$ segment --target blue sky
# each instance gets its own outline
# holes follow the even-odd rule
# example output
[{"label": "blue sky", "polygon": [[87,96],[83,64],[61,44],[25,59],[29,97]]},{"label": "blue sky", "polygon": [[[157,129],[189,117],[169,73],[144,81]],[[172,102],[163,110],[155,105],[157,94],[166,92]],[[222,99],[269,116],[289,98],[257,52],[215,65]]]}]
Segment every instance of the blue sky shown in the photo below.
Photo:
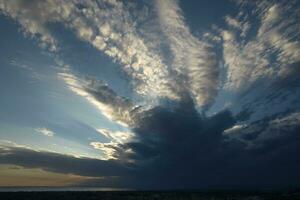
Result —
[{"label": "blue sky", "polygon": [[[35,40],[25,37],[19,30],[19,26],[11,20],[2,16],[1,21],[2,26],[5,27],[1,39],[1,89],[4,94],[1,100],[1,139],[15,142],[27,146],[74,154],[97,157],[101,155],[101,151],[95,151],[89,144],[90,140],[96,140],[107,141],[107,139],[97,132],[95,128],[108,128],[114,130],[125,130],[112,121],[107,119],[89,103],[69,90],[62,80],[58,79],[57,75],[60,71],[59,67],[55,60],[58,55],[54,55],[40,48]],[[73,52],[69,62],[74,65],[74,69],[85,76],[93,76],[97,77],[97,73],[102,78],[109,77],[109,79],[115,87],[125,82],[124,78],[118,77],[118,73],[113,73],[116,64],[90,47],[77,40],[72,44],[77,46],[79,49]],[[55,136],[51,140],[46,136],[34,130],[38,128],[45,128],[53,131]],[[88,62],[83,61],[80,59],[73,59],[79,56],[85,57],[89,55]],[[102,65],[104,69],[97,69],[98,65]],[[66,46],[65,54],[70,54]],[[74,50],[76,47],[69,47]],[[63,149],[56,146],[63,146]],[[124,96],[129,93],[124,92]],[[84,55],[86,51],[90,52]],[[72,34],[65,30],[68,34]]]},{"label": "blue sky", "polygon": [[[5,181],[10,180],[11,185],[28,176],[37,178],[43,174],[54,179],[47,181],[28,182],[23,185],[76,185],[133,188],[198,188],[213,185],[227,186],[236,184],[246,176],[251,176],[244,169],[251,169],[258,175],[246,181],[241,187],[256,187],[278,186],[278,181],[288,176],[285,170],[292,170],[294,179],[281,181],[283,185],[299,184],[300,171],[288,168],[297,162],[293,156],[287,156],[289,165],[285,168],[278,167],[272,171],[276,176],[268,181],[262,181],[258,174],[263,174],[272,165],[277,166],[282,156],[299,153],[297,132],[300,124],[299,103],[299,67],[300,59],[299,26],[299,1],[267,1],[255,2],[239,0],[233,1],[187,1],[183,0],[131,1],[106,0],[100,1],[48,1],[0,0],[0,165],[3,173],[15,171],[17,166],[27,176],[7,177],[0,185],[5,187]],[[74,169],[67,168],[68,163],[45,165],[43,160],[60,159],[74,163]],[[218,170],[215,163],[227,163],[226,167]],[[181,169],[183,176],[173,175]],[[163,173],[166,180],[158,181]],[[251,166],[253,160],[261,165]],[[236,173],[229,171],[233,167],[237,168]],[[174,163],[179,167],[169,170]],[[210,174],[219,173],[219,179]],[[195,180],[204,179],[201,185]],[[42,159],[29,160],[34,156]],[[60,176],[59,183],[53,180]]]}]

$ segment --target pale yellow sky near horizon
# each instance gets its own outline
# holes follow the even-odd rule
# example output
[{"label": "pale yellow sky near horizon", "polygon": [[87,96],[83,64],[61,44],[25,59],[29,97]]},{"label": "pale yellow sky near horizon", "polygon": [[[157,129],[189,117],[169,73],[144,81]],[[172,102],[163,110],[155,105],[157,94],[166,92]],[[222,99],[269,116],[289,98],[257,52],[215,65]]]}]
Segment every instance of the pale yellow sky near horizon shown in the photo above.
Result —
[{"label": "pale yellow sky near horizon", "polygon": [[66,174],[50,172],[41,169],[35,168],[25,168],[14,165],[6,165],[0,164],[0,187],[7,187],[30,186],[71,186],[86,180],[93,179],[92,177],[87,177],[69,174]]}]

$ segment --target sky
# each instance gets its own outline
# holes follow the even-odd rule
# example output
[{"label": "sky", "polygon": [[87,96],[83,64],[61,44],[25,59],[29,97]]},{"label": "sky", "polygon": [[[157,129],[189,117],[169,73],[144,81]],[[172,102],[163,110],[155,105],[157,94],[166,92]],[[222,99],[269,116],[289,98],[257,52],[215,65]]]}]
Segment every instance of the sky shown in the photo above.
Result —
[{"label": "sky", "polygon": [[102,0],[94,1],[72,0],[0,0],[0,178],[0,186],[65,186],[143,189],[203,189],[226,188],[249,189],[300,187],[300,181],[300,40],[300,2],[295,0],[266,0],[256,1],[234,0],[188,0]]}]

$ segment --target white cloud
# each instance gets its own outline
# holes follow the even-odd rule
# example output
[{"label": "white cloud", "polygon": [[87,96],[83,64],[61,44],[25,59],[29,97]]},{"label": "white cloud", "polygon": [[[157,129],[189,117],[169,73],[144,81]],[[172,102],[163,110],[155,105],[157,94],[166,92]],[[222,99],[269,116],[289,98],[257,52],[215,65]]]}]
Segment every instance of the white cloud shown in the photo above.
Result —
[{"label": "white cloud", "polygon": [[98,149],[102,151],[104,155],[102,157],[103,160],[114,159],[118,159],[115,156],[117,145],[118,147],[118,144],[113,142],[106,143],[98,142],[91,142],[90,145],[94,147],[92,148]]},{"label": "white cloud", "polygon": [[235,125],[225,130],[224,130],[223,134],[225,135],[229,134],[233,134],[237,133],[241,130],[247,126],[248,125],[242,124],[238,124],[236,125]]},{"label": "white cloud", "polygon": [[[102,7],[99,7],[96,2],[84,2],[85,9],[79,14],[72,13],[77,16],[77,23],[70,21],[69,26],[76,31],[77,31],[79,38],[92,44],[99,50],[103,51],[107,55],[119,62],[123,65],[123,70],[131,77],[136,88],[136,92],[144,96],[156,98],[158,97],[177,98],[176,94],[172,90],[168,81],[168,75],[167,66],[163,62],[161,56],[157,54],[149,48],[143,38],[141,38],[137,32],[134,21],[131,16],[131,15],[122,2],[118,1],[113,3],[109,1],[102,1]],[[89,29],[93,32],[85,33],[82,32],[88,30],[85,24],[88,24],[93,28]]]},{"label": "white cloud", "polygon": [[[300,37],[299,30],[300,23],[297,19],[298,17],[299,9],[291,9],[291,5],[283,2],[275,4],[272,2],[265,1],[259,2],[243,2],[243,6],[246,4],[254,4],[255,8],[251,16],[242,13],[241,13],[235,18],[227,17],[226,21],[230,27],[226,30],[221,30],[221,35],[223,39],[223,51],[224,61],[227,68],[227,81],[224,87],[230,91],[239,92],[243,92],[248,89],[259,80],[269,80],[266,84],[270,84],[272,80],[282,77],[287,77],[294,69],[290,69],[290,65],[300,61],[300,43],[296,38]],[[254,18],[258,16],[260,26],[258,28],[257,34],[251,37],[252,39],[246,41],[244,38],[239,38],[241,32],[245,32],[244,29],[248,29],[250,25],[249,21],[250,17]]]},{"label": "white cloud", "polygon": [[236,28],[240,28],[242,26],[240,22],[236,19],[229,16],[227,16],[226,15],[225,20],[227,23],[227,24],[232,26]]},{"label": "white cloud", "polygon": [[[228,16],[226,16],[225,19],[226,23],[230,26],[240,31],[241,34],[240,35],[241,37],[245,37],[250,27],[250,23],[248,21],[244,21]],[[237,15],[243,15],[243,13],[241,12]]]},{"label": "white cloud", "polygon": [[[133,123],[130,115],[130,111],[133,107],[130,102],[128,102],[117,96],[113,96],[117,94],[111,94],[110,91],[104,91],[108,89],[105,84],[103,88],[101,85],[97,88],[99,91],[94,91],[95,93],[99,92],[103,95],[103,99],[97,98],[97,94],[93,95],[92,92],[94,86],[91,86],[91,81],[85,80],[80,79],[74,75],[70,73],[59,73],[59,78],[65,81],[70,90],[71,90],[76,94],[83,97],[90,103],[96,107],[100,112],[110,120],[114,120],[124,126],[127,126]],[[101,87],[103,89],[101,92]]]},{"label": "white cloud", "polygon": [[39,128],[36,128],[35,130],[36,132],[44,135],[49,137],[53,137],[55,134],[53,131],[47,128],[43,127]]},{"label": "white cloud", "polygon": [[[112,1],[108,0],[98,1],[62,0],[28,1],[22,0],[10,1],[0,0],[0,12],[14,19],[20,23],[25,34],[39,39],[41,46],[47,47],[53,51],[59,50],[59,44],[47,26],[53,22],[62,24],[69,29],[75,32],[78,38],[89,43],[122,65],[122,69],[128,74],[137,93],[143,96],[145,101],[152,103],[161,98],[166,98],[174,100],[180,100],[183,90],[190,93],[198,106],[208,106],[213,102],[218,90],[219,82],[219,71],[215,54],[212,50],[213,46],[205,40],[195,37],[191,32],[185,21],[184,17],[177,1],[165,0],[159,0],[155,2],[158,19],[149,14],[146,8],[142,14],[129,8],[127,4],[121,1]],[[294,71],[289,68],[290,64],[300,61],[300,45],[297,39],[299,35],[299,19],[297,22],[297,9],[291,11],[290,7],[283,3],[276,4],[265,1],[261,3],[253,3],[258,8],[251,13],[260,20],[257,34],[248,41],[244,40],[250,26],[250,14],[240,13],[235,17],[225,17],[229,29],[221,29],[220,37],[205,33],[202,38],[208,38],[212,41],[219,41],[223,38],[223,55],[227,70],[227,78],[224,88],[238,93],[247,90],[257,81],[263,79],[267,80],[279,76],[286,77]],[[116,118],[121,122],[129,123],[122,115],[127,115],[129,111],[123,109],[121,115],[111,117],[112,108],[102,103],[96,103],[97,99],[76,82],[74,77],[65,74],[63,79],[73,91],[82,96],[102,110],[107,117]],[[167,44],[171,51],[171,56],[165,55],[159,43]],[[138,23],[142,21],[146,26]],[[285,17],[288,12],[289,17]],[[138,19],[139,15],[143,19]]]},{"label": "white cloud", "polygon": [[124,144],[124,143],[129,141],[133,136],[133,133],[129,132],[119,131],[111,131],[107,129],[103,129],[103,128],[101,129],[97,129],[98,132],[106,137],[110,139],[112,139],[113,142],[116,142],[120,144]]},{"label": "white cloud", "polygon": [[167,0],[156,0],[156,7],[158,11],[161,28],[168,39],[174,57],[173,61],[172,68],[177,73],[187,79],[182,81],[180,84],[184,85],[186,82],[185,90],[189,90],[196,101],[198,106],[205,106],[212,103],[217,93],[218,79],[218,68],[216,59],[211,47],[208,43],[199,40],[199,39],[192,35],[188,27],[185,23],[182,13],[177,1]]},{"label": "white cloud", "polygon": [[[46,47],[51,51],[56,51],[58,47],[57,42],[51,34],[47,27],[45,25],[53,11],[54,7],[46,1],[24,1],[20,0],[10,1],[0,0],[0,11],[6,15],[18,21],[22,27],[25,34],[32,36],[37,37],[40,42],[40,46]],[[47,7],[47,11],[45,13],[44,11]]]},{"label": "white cloud", "polygon": [[165,98],[178,99],[178,95],[173,90],[169,81],[168,68],[163,62],[161,56],[152,49],[148,47],[149,41],[145,41],[138,33],[135,23],[136,19],[132,19],[132,15],[121,1],[114,1],[104,0],[100,2],[72,0],[68,1],[50,0],[29,2],[24,0],[10,1],[0,0],[0,11],[13,18],[19,22],[23,28],[24,32],[36,37],[39,39],[41,46],[50,46],[50,50],[57,50],[59,45],[51,33],[47,28],[47,24],[53,22],[59,22],[76,32],[77,36],[81,39],[91,44],[96,48],[123,65],[123,70],[131,77],[137,93],[148,98]]}]

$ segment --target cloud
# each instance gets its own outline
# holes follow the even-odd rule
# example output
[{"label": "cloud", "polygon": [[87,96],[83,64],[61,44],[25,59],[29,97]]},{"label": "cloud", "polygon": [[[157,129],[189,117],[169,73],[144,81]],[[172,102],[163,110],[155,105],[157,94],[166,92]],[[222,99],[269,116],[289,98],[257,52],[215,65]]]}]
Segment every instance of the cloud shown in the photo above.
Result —
[{"label": "cloud", "polygon": [[122,70],[131,77],[137,93],[150,99],[163,98],[178,99],[179,97],[177,93],[172,87],[167,65],[163,64],[163,58],[152,48],[147,45],[151,42],[145,40],[140,36],[135,24],[136,20],[132,18],[132,14],[129,11],[125,3],[118,1],[112,1],[106,0],[97,2],[75,1],[56,1],[49,0],[41,2],[39,1],[30,2],[22,0],[16,1],[1,1],[0,11],[10,17],[18,21],[23,28],[24,32],[38,38],[42,46],[49,45],[50,49],[54,51],[58,49],[57,42],[46,26],[50,23],[60,23],[72,30],[76,33],[78,38],[93,45],[95,48],[122,64]]},{"label": "cloud", "polygon": [[[281,184],[299,183],[297,179],[287,175],[291,173],[299,175],[294,165],[297,159],[294,155],[299,149],[299,137],[297,134],[299,127],[298,114],[292,114],[289,116],[272,120],[261,121],[260,127],[265,131],[258,129],[252,131],[253,138],[248,138],[249,143],[245,143],[233,138],[228,141],[227,136],[222,133],[230,128],[236,130],[239,137],[246,125],[240,126],[234,125],[235,121],[230,112],[226,111],[217,114],[209,118],[203,117],[199,115],[190,103],[187,103],[172,109],[161,107],[157,107],[147,111],[141,116],[139,126],[133,129],[136,135],[134,139],[122,146],[123,150],[120,154],[123,158],[125,150],[131,150],[126,153],[127,159],[131,161],[136,171],[135,187],[148,188],[201,188],[209,185],[213,187],[217,184],[221,186],[229,185],[241,187],[275,187],[278,180],[284,180]],[[287,164],[282,166],[282,161]],[[248,144],[252,144],[250,149]]]},{"label": "cloud", "polygon": [[49,129],[47,128],[41,127],[43,128],[36,128],[35,131],[49,137],[53,137],[55,133]]},{"label": "cloud", "polygon": [[[215,54],[210,44],[200,40],[192,35],[184,20],[182,13],[176,1],[157,1],[155,7],[158,11],[160,26],[156,24],[149,27],[142,26],[146,22],[152,22],[152,17],[158,17],[153,14],[153,9],[150,4],[143,4],[144,13],[132,12],[131,6],[136,6],[134,3],[129,5],[120,1],[102,1],[98,2],[68,1],[59,1],[27,2],[23,0],[12,2],[2,1],[0,10],[20,23],[24,32],[38,38],[42,46],[49,45],[53,51],[59,50],[59,43],[51,33],[47,26],[52,23],[62,23],[65,27],[74,31],[79,39],[89,43],[97,49],[121,64],[122,70],[128,74],[131,79],[137,93],[146,99],[155,102],[159,99],[163,99],[180,100],[184,91],[189,91],[199,106],[211,105],[217,93],[218,77],[218,68]],[[174,58],[172,62],[167,61],[169,57],[162,48],[167,45],[169,45]],[[162,36],[158,35],[158,31],[164,33],[169,43],[160,42],[164,45],[157,45],[156,40],[163,40]],[[139,20],[132,18],[136,15],[143,19]],[[157,31],[150,31],[154,29]]]},{"label": "cloud", "polygon": [[195,100],[198,106],[206,106],[212,104],[213,101],[217,93],[218,83],[218,76],[219,74],[216,56],[212,49],[212,46],[206,42],[200,40],[191,34],[190,30],[186,24],[180,8],[177,1],[167,0],[156,0],[156,7],[158,11],[159,20],[162,30],[169,42],[170,48],[174,57],[172,63],[172,70],[176,72],[173,74],[183,78],[179,84],[183,85],[185,90],[189,91]]},{"label": "cloud", "polygon": [[[249,125],[240,126],[234,125],[235,121],[230,112],[224,111],[208,118],[198,114],[193,103],[189,101],[171,108],[159,106],[140,113],[133,129],[135,136],[123,144],[94,142],[90,144],[95,148],[106,152],[105,160],[99,160],[90,158],[78,157],[79,158],[61,154],[42,151],[37,151],[23,147],[7,146],[0,148],[0,162],[4,164],[11,164],[31,168],[40,168],[52,172],[73,174],[83,176],[87,176],[102,179],[83,182],[79,185],[86,185],[113,187],[126,187],[142,189],[175,189],[194,188],[227,187],[235,186],[240,188],[259,187],[278,187],[276,183],[280,181],[280,186],[299,183],[298,164],[296,154],[299,150],[299,137],[297,133],[299,128],[298,114],[294,114],[273,120],[261,121],[260,128],[252,129],[251,136],[242,136],[249,144],[235,137],[231,137],[238,130],[240,135]],[[280,134],[277,139],[273,137],[269,138],[264,136],[266,131],[270,134],[277,130],[279,134],[283,128],[288,134]],[[231,133],[223,135],[223,131],[232,129]],[[253,146],[249,148],[251,141]],[[257,140],[258,137],[265,138]]]},{"label": "cloud", "polygon": [[[75,157],[51,152],[37,151],[23,147],[10,145],[0,147],[0,162],[4,164],[11,164],[31,168],[39,168],[47,171],[93,177],[102,179],[83,182],[79,185],[86,185],[113,187],[127,187],[141,189],[180,189],[193,188],[228,187],[232,186],[241,188],[258,187],[277,187],[280,181],[280,186],[299,184],[298,161],[297,153],[299,149],[299,113],[293,113],[285,116],[262,120],[260,124],[244,125],[235,125],[236,121],[229,111],[222,111],[210,117],[203,116],[198,113],[191,98],[189,100],[175,104],[171,107],[167,106],[159,106],[139,112],[134,119],[135,121],[130,127],[135,134],[129,140],[123,143],[109,142],[105,143],[94,141],[89,144],[95,148],[105,152],[104,160],[80,157]],[[275,132],[279,137],[268,137]],[[114,132],[102,131],[105,134],[110,135]],[[249,126],[252,132],[245,133]]]},{"label": "cloud", "polygon": [[[244,92],[253,86],[254,84],[263,79],[268,80],[266,84],[270,84],[273,81],[289,75],[291,64],[299,62],[300,54],[300,45],[298,40],[299,36],[299,21],[297,21],[299,10],[297,7],[291,8],[293,3],[285,1],[274,3],[266,1],[258,2],[248,2],[242,1],[240,9],[246,9],[251,7],[253,13],[249,15],[241,12],[234,18],[227,16],[226,21],[231,28],[221,31],[223,42],[223,50],[224,60],[227,67],[227,80],[224,87],[235,92]],[[259,26],[256,34],[248,41],[238,36],[241,30],[245,29],[245,25],[249,30],[250,22],[250,17],[258,19]]]},{"label": "cloud", "polygon": [[126,174],[127,169],[119,163],[115,161],[107,161],[89,158],[80,157],[75,157],[67,155],[57,153],[42,151],[38,151],[23,147],[15,146],[5,146],[1,145],[0,150],[0,164],[11,164],[28,168],[39,168],[46,171],[61,173],[66,174],[72,174],[91,177],[114,176],[118,176]]},{"label": "cloud", "polygon": [[[261,149],[265,148],[273,142],[279,141],[281,140],[285,141],[288,137],[296,137],[295,135],[299,128],[300,120],[300,116],[299,112],[292,112],[290,113],[284,113],[278,114],[270,119],[266,118],[254,122],[249,124],[236,125],[224,131],[224,135],[232,140],[236,139],[246,144],[248,149]],[[279,145],[287,145],[282,143]],[[277,145],[276,148],[280,148]]]},{"label": "cloud", "polygon": [[[244,37],[245,37],[250,28],[250,23],[248,21],[244,20],[244,21],[230,17],[231,16],[226,16],[225,19],[226,23],[230,26],[240,31],[241,35],[239,36]],[[240,15],[242,15],[241,11],[239,14]]]},{"label": "cloud", "polygon": [[[20,23],[25,34],[27,34],[33,37],[37,37],[40,42],[40,46],[48,48],[51,51],[56,51],[58,47],[57,46],[57,42],[48,29],[45,24],[50,17],[51,13],[55,8],[53,4],[52,6],[45,1],[36,1],[36,0],[28,2],[20,0],[13,1],[9,1],[1,0],[0,3],[0,11],[6,15],[14,19]],[[42,11],[47,7],[47,13]]]},{"label": "cloud", "polygon": [[104,155],[102,158],[103,160],[114,159],[118,159],[115,156],[115,154],[116,150],[114,150],[118,147],[118,143],[112,142],[107,143],[99,142],[91,142],[90,145],[94,147],[92,148],[98,149],[102,151]]},{"label": "cloud", "polygon": [[126,131],[128,132],[120,131],[111,131],[106,129],[100,128],[102,129],[97,129],[98,132],[103,135],[110,139],[112,139],[112,141],[116,141],[115,142],[123,144],[124,143],[128,141],[133,137],[133,133]]},{"label": "cloud", "polygon": [[[131,79],[136,91],[151,106],[138,106],[131,100],[120,96],[103,82],[92,79],[84,79],[67,69],[58,75],[74,93],[84,98],[110,119],[127,126],[132,134],[104,129],[97,130],[110,139],[111,142],[89,141],[89,145],[104,152],[103,160],[71,156],[55,153],[34,150],[18,146],[5,146],[0,148],[0,162],[32,168],[40,168],[51,172],[68,173],[84,176],[101,177],[98,184],[147,189],[197,189],[207,187],[255,187],[271,187],[299,184],[299,160],[297,156],[299,151],[299,115],[298,110],[290,112],[288,104],[299,110],[298,96],[299,77],[299,55],[297,9],[293,10],[284,3],[240,3],[240,9],[253,5],[252,14],[240,11],[236,17],[225,16],[226,28],[215,28],[220,35],[207,34],[203,36],[222,43],[224,63],[226,67],[226,80],[219,82],[219,71],[213,45],[192,35],[186,23],[177,1],[156,1],[154,8],[145,3],[143,15],[131,11],[130,5],[121,1],[105,0],[103,1],[44,1],[33,4],[23,1],[1,1],[1,11],[19,22],[26,33],[33,35],[40,34],[41,42],[54,47],[57,43],[46,26],[50,23],[60,23],[76,33],[78,38],[92,45],[97,49],[121,64],[123,69]],[[233,101],[232,107],[241,106],[241,112],[248,113],[255,112],[257,118],[247,121],[227,110],[217,112],[209,117],[196,111],[200,105],[204,110],[211,105],[217,94],[220,82],[223,89],[231,92],[238,97],[240,105]],[[140,22],[147,22],[153,8],[160,24],[146,29]],[[259,23],[256,31],[251,31],[250,27],[255,27],[250,19],[254,14]],[[152,42],[148,38],[167,39],[161,43],[156,41]],[[159,30],[160,36],[155,33],[144,33],[152,29]],[[161,46],[170,48],[170,52],[163,52]],[[49,134],[49,130],[41,128],[39,132]],[[135,20],[139,15],[143,18]]]},{"label": "cloud", "polygon": [[95,80],[81,79],[70,73],[59,73],[59,78],[65,81],[67,85],[72,91],[78,95],[83,97],[90,103],[96,107],[105,116],[109,119],[116,121],[123,125],[127,126],[133,123],[131,117],[131,112],[133,112],[135,108],[131,101],[125,98],[119,96],[111,89],[105,84],[101,82]]},{"label": "cloud", "polygon": [[236,95],[235,99],[232,100],[229,109],[234,112],[239,121],[246,124],[261,120],[265,118],[270,118],[277,117],[278,114],[294,112],[298,111],[300,107],[299,101],[297,100],[300,96],[299,85],[300,85],[299,72],[299,63],[295,63],[287,66],[287,71],[291,70],[288,75],[283,77],[275,76],[270,79],[266,78],[267,77],[261,79],[246,90]]},{"label": "cloud", "polygon": [[[129,4],[119,1],[84,2],[80,1],[30,1],[20,0],[16,1],[0,1],[0,9],[2,13],[18,21],[21,25],[24,32],[38,38],[43,46],[50,46],[50,49],[57,50],[59,45],[47,25],[53,23],[60,23],[77,34],[78,38],[93,45],[98,50],[109,56],[122,65],[122,69],[129,75],[137,93],[143,96],[145,101],[149,104],[157,103],[161,99],[180,100],[186,93],[190,93],[197,105],[205,109],[213,103],[218,92],[220,81],[217,57],[213,45],[192,35],[186,23],[182,12],[177,1],[156,1],[153,8],[152,3],[142,4],[142,12],[135,11],[137,4]],[[299,8],[290,6],[287,1],[277,2],[252,2],[238,1],[240,11],[236,17],[224,16],[229,28],[219,28],[220,35],[223,39],[223,57],[227,70],[227,79],[222,87],[235,93],[243,93],[263,79],[268,81],[269,85],[277,77],[287,77],[294,73],[290,66],[299,61],[300,50],[298,40],[299,36],[297,16]],[[251,26],[250,19],[257,19],[260,25],[254,37],[248,34]],[[170,49],[171,56],[164,52],[164,48]],[[253,13],[243,12],[243,9],[252,9]],[[145,26],[146,21],[151,23],[150,27]],[[246,42],[246,37],[250,39]]]},{"label": "cloud", "polygon": [[236,132],[238,132],[243,128],[246,126],[243,124],[238,124],[236,125],[235,125],[225,130],[224,129],[224,134],[232,134]]}]

